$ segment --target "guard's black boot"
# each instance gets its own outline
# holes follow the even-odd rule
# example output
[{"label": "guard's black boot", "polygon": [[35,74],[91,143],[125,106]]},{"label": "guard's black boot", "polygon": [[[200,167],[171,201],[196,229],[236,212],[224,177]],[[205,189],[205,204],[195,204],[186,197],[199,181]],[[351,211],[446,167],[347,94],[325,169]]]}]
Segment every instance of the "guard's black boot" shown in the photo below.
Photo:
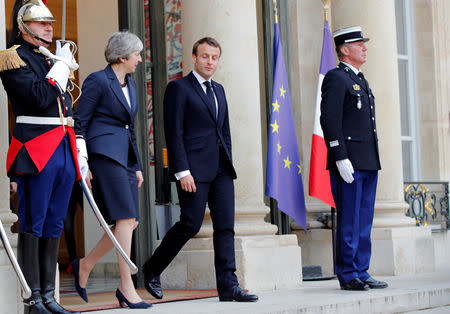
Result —
[{"label": "guard's black boot", "polygon": [[39,255],[39,238],[29,233],[19,233],[18,240],[18,261],[25,278],[32,292],[32,296],[24,301],[24,314],[49,314],[53,313],[46,308],[42,302],[40,284]]},{"label": "guard's black boot", "polygon": [[40,238],[39,251],[40,256],[41,284],[41,292],[42,300],[48,310],[52,313],[62,314],[75,313],[81,313],[67,310],[57,303],[54,297],[55,287],[56,268],[58,251],[59,247],[59,238],[48,238],[44,237]]}]

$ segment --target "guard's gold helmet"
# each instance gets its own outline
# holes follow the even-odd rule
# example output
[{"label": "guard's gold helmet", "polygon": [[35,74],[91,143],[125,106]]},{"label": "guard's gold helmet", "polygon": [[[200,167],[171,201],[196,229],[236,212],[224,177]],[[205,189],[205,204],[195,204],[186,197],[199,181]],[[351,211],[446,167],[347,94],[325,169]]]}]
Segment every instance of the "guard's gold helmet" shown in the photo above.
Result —
[{"label": "guard's gold helmet", "polygon": [[20,25],[19,19],[24,22],[35,21],[45,21],[56,22],[52,14],[45,4],[40,0],[24,0],[23,5],[20,9],[18,15],[18,21]]},{"label": "guard's gold helmet", "polygon": [[29,29],[25,23],[26,22],[41,22],[39,21],[55,22],[56,21],[50,11],[44,3],[40,0],[24,0],[21,7],[18,12],[17,18],[17,22],[19,27],[27,32],[27,33],[35,38],[40,40],[50,45],[50,43],[40,38]]}]

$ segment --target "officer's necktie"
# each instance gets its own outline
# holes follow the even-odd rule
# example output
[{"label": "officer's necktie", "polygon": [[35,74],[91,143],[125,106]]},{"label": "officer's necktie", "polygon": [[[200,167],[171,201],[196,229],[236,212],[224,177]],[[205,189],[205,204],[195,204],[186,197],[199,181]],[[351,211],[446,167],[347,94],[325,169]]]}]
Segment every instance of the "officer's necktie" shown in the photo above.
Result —
[{"label": "officer's necktie", "polygon": [[208,81],[206,81],[203,83],[206,87],[206,93],[208,100],[208,104],[213,113],[215,118],[217,119],[216,105],[215,100],[214,94],[211,83]]},{"label": "officer's necktie", "polygon": [[362,82],[362,86],[366,89],[367,89],[367,84],[364,76],[362,72],[360,72],[356,75],[360,78]]}]

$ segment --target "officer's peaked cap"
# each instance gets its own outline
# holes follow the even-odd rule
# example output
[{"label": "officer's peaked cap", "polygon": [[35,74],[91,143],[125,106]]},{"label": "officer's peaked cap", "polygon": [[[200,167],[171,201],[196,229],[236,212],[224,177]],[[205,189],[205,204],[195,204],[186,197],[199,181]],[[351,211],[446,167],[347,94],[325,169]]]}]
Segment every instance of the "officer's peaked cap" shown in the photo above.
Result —
[{"label": "officer's peaked cap", "polygon": [[333,34],[334,40],[336,47],[345,43],[349,43],[358,41],[362,41],[365,42],[369,40],[369,38],[364,38],[361,27],[359,26],[353,26],[349,27],[343,28],[336,30]]}]

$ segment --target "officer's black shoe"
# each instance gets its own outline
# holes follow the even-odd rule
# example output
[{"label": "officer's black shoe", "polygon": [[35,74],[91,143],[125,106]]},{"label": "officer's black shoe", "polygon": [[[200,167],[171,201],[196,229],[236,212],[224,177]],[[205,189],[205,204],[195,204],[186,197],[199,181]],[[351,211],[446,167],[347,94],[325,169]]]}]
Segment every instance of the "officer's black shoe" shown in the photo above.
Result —
[{"label": "officer's black shoe", "polygon": [[160,276],[157,276],[152,273],[149,260],[143,266],[144,280],[144,284],[145,288],[154,298],[158,299],[162,299],[163,295],[161,287]]},{"label": "officer's black shoe", "polygon": [[245,293],[239,286],[234,286],[234,287],[228,290],[224,291],[219,294],[219,300],[222,301],[227,301],[246,302],[254,302],[258,301],[258,296]]},{"label": "officer's black shoe", "polygon": [[81,313],[79,312],[75,312],[64,309],[61,305],[57,303],[54,297],[55,285],[56,269],[57,257],[59,246],[59,238],[40,238],[39,246],[39,250],[40,260],[39,262],[41,274],[41,294],[42,300],[46,308],[52,313],[60,314]]},{"label": "officer's black shoe", "polygon": [[358,278],[355,278],[350,281],[346,283],[344,283],[341,287],[342,290],[365,291],[369,290],[369,286],[363,282]]},{"label": "officer's black shoe", "polygon": [[30,298],[24,300],[24,314],[52,314],[43,304],[40,292],[40,281],[39,258],[39,238],[29,233],[19,233],[18,239],[17,258],[24,276],[31,290],[32,294]]},{"label": "officer's black shoe", "polygon": [[34,291],[33,290],[32,295],[29,299],[24,300],[24,314],[52,314],[45,306],[42,301],[39,291]]},{"label": "officer's black shoe", "polygon": [[374,279],[371,277],[370,277],[363,282],[368,285],[370,289],[383,289],[388,287],[388,285],[386,282],[378,281]]}]

